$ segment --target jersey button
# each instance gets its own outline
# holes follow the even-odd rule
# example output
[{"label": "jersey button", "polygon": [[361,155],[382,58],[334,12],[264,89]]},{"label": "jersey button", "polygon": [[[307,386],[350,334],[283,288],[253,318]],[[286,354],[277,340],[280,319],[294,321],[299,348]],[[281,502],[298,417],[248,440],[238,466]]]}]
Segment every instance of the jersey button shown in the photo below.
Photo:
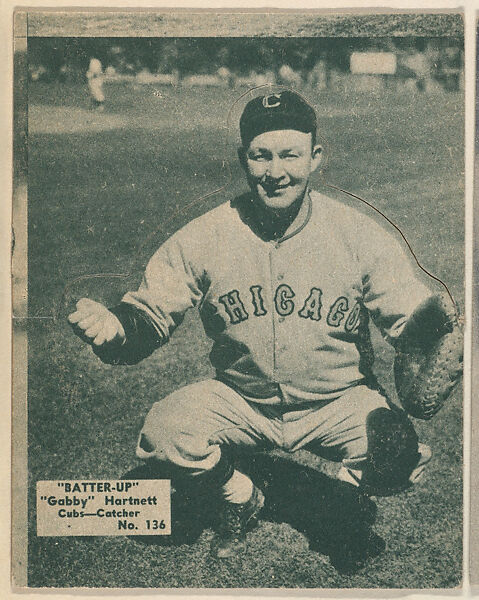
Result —
[{"label": "jersey button", "polygon": [[280,323],[284,322],[285,318],[286,317],[280,316],[278,319],[278,320]]},{"label": "jersey button", "polygon": [[284,275],[280,273],[279,275],[278,273],[277,279],[280,281],[284,279]]}]

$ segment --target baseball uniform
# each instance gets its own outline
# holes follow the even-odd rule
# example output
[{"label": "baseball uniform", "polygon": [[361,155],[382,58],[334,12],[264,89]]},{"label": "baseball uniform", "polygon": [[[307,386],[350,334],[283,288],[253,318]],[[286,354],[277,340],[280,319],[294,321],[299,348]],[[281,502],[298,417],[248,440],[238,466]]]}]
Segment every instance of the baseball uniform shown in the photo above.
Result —
[{"label": "baseball uniform", "polygon": [[360,456],[366,453],[365,418],[372,409],[388,405],[360,353],[369,315],[390,342],[397,338],[410,313],[432,292],[418,279],[418,273],[402,245],[376,221],[342,203],[310,190],[286,236],[273,242],[261,238],[251,217],[252,200],[249,193],[221,205],[183,227],[161,246],[150,260],[138,291],[126,293],[122,302],[145,315],[155,332],[158,346],[167,341],[189,308],[197,307],[207,335],[214,341],[210,357],[217,379],[188,386],[155,404],[145,422],[137,452],[140,458],[158,457],[196,474],[214,467],[220,457],[222,444],[252,448],[278,446],[292,451],[305,446],[336,460]]}]

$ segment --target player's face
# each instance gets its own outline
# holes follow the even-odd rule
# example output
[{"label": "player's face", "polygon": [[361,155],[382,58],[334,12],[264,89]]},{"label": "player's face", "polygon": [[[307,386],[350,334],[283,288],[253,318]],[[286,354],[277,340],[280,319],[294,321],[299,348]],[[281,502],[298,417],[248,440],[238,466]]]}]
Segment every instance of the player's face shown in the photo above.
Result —
[{"label": "player's face", "polygon": [[242,163],[246,173],[250,187],[260,202],[267,208],[275,210],[287,209],[298,200],[303,197],[311,174],[319,164],[320,160],[321,146],[312,146],[312,134],[294,130],[278,130],[263,133],[255,137],[247,148],[243,150]]}]

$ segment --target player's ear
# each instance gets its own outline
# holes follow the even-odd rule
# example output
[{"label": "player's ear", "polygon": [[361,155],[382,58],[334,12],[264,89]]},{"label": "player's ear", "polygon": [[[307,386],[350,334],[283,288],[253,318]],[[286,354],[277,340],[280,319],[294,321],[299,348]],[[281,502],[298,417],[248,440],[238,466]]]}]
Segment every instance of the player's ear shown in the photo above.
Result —
[{"label": "player's ear", "polygon": [[317,144],[313,146],[312,153],[311,172],[315,171],[318,168],[322,161],[323,149],[321,145]]}]

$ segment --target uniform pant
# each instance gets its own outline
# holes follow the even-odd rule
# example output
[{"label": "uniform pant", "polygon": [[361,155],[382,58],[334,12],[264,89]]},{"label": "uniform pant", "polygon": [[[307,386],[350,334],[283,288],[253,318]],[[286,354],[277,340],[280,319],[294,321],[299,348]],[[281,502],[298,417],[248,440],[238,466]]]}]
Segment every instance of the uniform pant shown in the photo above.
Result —
[{"label": "uniform pant", "polygon": [[388,407],[386,400],[380,393],[363,385],[351,388],[332,400],[304,405],[262,404],[249,401],[227,385],[217,380],[207,380],[183,387],[153,405],[146,419],[138,440],[137,456],[142,459],[158,459],[180,468],[181,472],[195,476],[213,470],[220,460],[222,448],[227,447],[231,453],[248,450],[264,450],[279,448],[289,451],[305,449],[333,461],[364,459],[367,451],[366,420],[369,413],[380,407]]},{"label": "uniform pant", "polygon": [[103,78],[99,77],[93,77],[88,80],[88,84],[91,95],[93,99],[97,102],[104,102],[105,98],[103,90]]}]

